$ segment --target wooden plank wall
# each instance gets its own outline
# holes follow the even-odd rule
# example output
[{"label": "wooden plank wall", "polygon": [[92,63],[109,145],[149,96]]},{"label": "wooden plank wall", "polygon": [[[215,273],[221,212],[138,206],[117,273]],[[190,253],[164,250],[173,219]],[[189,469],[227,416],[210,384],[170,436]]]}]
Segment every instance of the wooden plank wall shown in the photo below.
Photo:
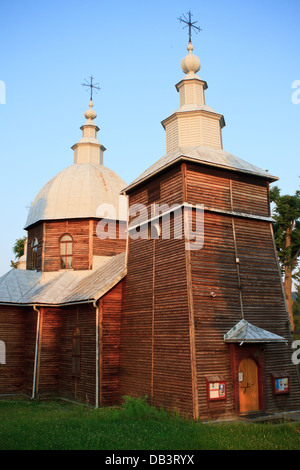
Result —
[{"label": "wooden plank wall", "polygon": [[108,406],[118,403],[119,383],[119,364],[120,342],[120,331],[121,321],[123,281],[121,281],[102,298],[99,302],[100,319],[99,320],[99,346],[100,350],[99,369],[100,386],[99,395],[99,406]]},{"label": "wooden plank wall", "polygon": [[[156,192],[158,184],[160,188],[160,197],[156,199],[155,204],[168,204],[170,207],[174,204],[182,204],[183,200],[182,187],[182,180],[180,168],[179,164],[172,169],[153,178],[141,186],[131,191],[130,196],[129,205],[132,206],[135,204],[143,204],[148,209],[148,218],[151,218],[151,204],[153,204],[151,197],[152,194]],[[130,222],[136,217],[135,216],[130,219]],[[142,218],[138,219],[142,221]]]},{"label": "wooden plank wall", "polygon": [[268,182],[256,176],[239,174],[232,171],[210,168],[205,166],[188,164],[186,167],[186,181],[188,198],[187,202],[194,204],[204,204],[205,208],[233,211],[269,217]]},{"label": "wooden plank wall", "polygon": [[[204,247],[200,250],[191,252],[197,364],[197,373],[200,417],[210,418],[235,412],[234,389],[231,377],[231,365],[229,347],[223,340],[223,335],[243,317],[249,322],[291,340],[287,317],[271,230],[271,224],[265,221],[219,214],[206,210],[204,217]],[[192,172],[190,167],[187,171],[187,196],[188,202],[204,203],[205,208],[223,210],[269,216],[267,186],[262,185],[259,179],[255,185],[255,180],[247,181],[243,176],[239,182],[217,176],[215,186],[212,179],[213,170],[199,175],[199,170]],[[281,402],[286,404],[286,410],[299,408],[299,384],[296,368],[291,361],[291,347],[278,344],[265,345],[265,374],[264,403],[269,411],[280,409]],[[227,402],[207,403],[205,383],[207,374],[222,375],[229,383]],[[273,397],[271,376],[278,368],[289,371],[292,388],[290,396]],[[242,195],[239,206],[234,202],[239,193],[234,190],[242,187]],[[240,275],[241,290],[239,288],[238,271]],[[235,258],[239,259],[239,272]]]},{"label": "wooden plank wall", "polygon": [[37,312],[31,307],[27,307],[26,310],[25,336],[24,349],[24,393],[29,396],[32,397],[33,385],[34,366],[35,354],[36,338],[37,320]]},{"label": "wooden plank wall", "polygon": [[[191,347],[189,337],[189,314],[187,290],[186,264],[184,240],[160,240],[129,239],[128,272],[124,281],[121,336],[120,363],[120,398],[124,395],[147,397],[153,404],[193,415],[193,405],[191,371]],[[133,190],[130,196],[130,205],[138,203],[143,204],[149,208],[154,194],[158,194],[156,186],[160,182],[160,198],[156,200],[156,204],[163,203],[171,205],[183,203],[181,167],[177,167],[144,185],[141,189]],[[141,237],[147,230],[147,226],[142,226]],[[171,218],[171,233],[173,233],[174,218]],[[148,219],[152,213],[148,211]]]},{"label": "wooden plank wall", "polygon": [[63,317],[63,313],[61,309],[55,308],[49,308],[41,307],[40,336],[40,345],[38,371],[37,394],[48,394],[53,395],[58,394],[59,385],[60,344],[60,339]]},{"label": "wooden plank wall", "polygon": [[[290,338],[286,313],[275,252],[270,229],[272,224],[264,220],[233,216],[232,211],[266,218],[270,216],[268,182],[258,177],[197,165],[183,164],[181,176],[177,167],[161,175],[160,198],[155,202],[172,204],[185,202],[204,205],[204,247],[187,254],[178,240],[129,240],[128,272],[124,285],[123,315],[121,332],[120,393],[136,396],[149,395],[153,403],[171,408],[177,406],[182,411],[194,416],[199,414],[200,419],[209,419],[236,413],[235,388],[237,377],[232,368],[232,352],[229,344],[224,343],[224,334],[243,318],[257,326]],[[268,410],[277,409],[279,402],[287,403],[287,409],[298,407],[299,384],[296,375],[296,368],[291,362],[291,348],[276,344],[265,346],[265,355],[261,360],[265,373],[262,382],[262,401]],[[289,397],[273,397],[270,376],[280,367],[289,370],[293,392]],[[227,382],[227,401],[208,402],[206,380],[210,376],[223,377]],[[159,194],[156,178],[130,193],[130,204],[141,203],[150,206],[149,198]],[[192,282],[192,295],[189,295],[189,282]],[[196,403],[192,398],[197,393]]]},{"label": "wooden plank wall", "polygon": [[126,250],[126,238],[125,234],[127,227],[127,222],[123,222],[115,221],[115,229],[113,224],[108,224],[108,229],[107,234],[108,238],[103,240],[97,236],[97,226],[100,221],[93,220],[93,254],[99,256],[111,256],[122,253]]},{"label": "wooden plank wall", "polygon": [[32,264],[32,250],[30,245],[33,238],[38,238],[37,267],[37,271],[56,271],[61,269],[60,262],[60,245],[59,241],[61,236],[66,233],[70,234],[73,239],[73,270],[83,270],[92,269],[93,255],[102,256],[112,256],[124,252],[126,248],[126,237],[124,236],[127,226],[127,222],[116,222],[116,237],[113,238],[114,233],[108,233],[108,238],[104,240],[99,239],[96,232],[99,220],[77,219],[43,222],[37,224],[28,230],[27,269],[33,269]]},{"label": "wooden plank wall", "polygon": [[159,240],[150,241],[153,245],[155,263],[154,264],[153,329],[153,403],[158,406],[163,405],[166,409],[176,410],[193,416],[192,365],[190,335],[190,315],[187,286],[186,263],[184,244],[184,240]]},{"label": "wooden plank wall", "polygon": [[[266,392],[267,406],[270,411],[279,411],[283,409],[294,410],[296,405],[300,409],[300,389],[296,366],[292,362],[291,357],[293,351],[291,347],[292,339],[290,332],[289,320],[286,310],[273,242],[271,225],[261,221],[245,220],[237,219],[235,223],[238,255],[240,259],[240,273],[241,277],[244,315],[247,321],[281,336],[288,340],[288,345],[280,344],[265,344]],[[272,373],[287,371],[290,377],[291,394],[274,397],[272,386]]]},{"label": "wooden plank wall", "polygon": [[[37,365],[36,396],[61,396],[69,399],[94,405],[96,388],[96,309],[91,305],[86,304],[71,307],[59,308],[41,307],[38,360]],[[119,367],[120,327],[121,316],[122,281],[101,298],[99,305],[99,349],[100,353],[99,368],[99,386],[100,406],[111,405],[118,401]],[[0,380],[3,380],[3,393],[11,393],[15,391],[24,392],[31,397],[32,393],[37,317],[37,312],[28,307],[26,321],[22,311],[11,314],[11,326],[17,324],[21,326],[13,332],[8,321],[6,328],[12,335],[3,335],[7,341],[9,357],[9,362],[5,367],[6,374],[2,374]],[[73,333],[76,327],[79,327],[81,352],[80,357],[80,376],[75,377],[72,372],[72,345]],[[7,376],[13,378],[12,386],[8,386]],[[17,314],[23,321],[18,321]],[[23,387],[23,370],[25,377]],[[14,347],[14,356],[11,354]]]},{"label": "wooden plank wall", "polygon": [[[220,415],[232,414],[234,410],[234,402],[233,389],[231,383],[231,370],[229,346],[224,343],[223,336],[231,328],[242,318],[239,299],[238,280],[235,259],[235,253],[232,229],[231,218],[217,214],[205,212],[204,219],[204,244],[201,250],[191,251],[191,267],[192,287],[194,306],[195,334],[195,341],[197,368],[197,379],[199,410],[200,419],[216,418]],[[227,401],[207,402],[206,377],[212,375],[222,375],[229,385],[227,392]]]},{"label": "wooden plank wall", "polygon": [[[59,371],[59,394],[64,397],[74,400],[91,404],[95,404],[96,350],[96,338],[95,327],[96,323],[95,316],[95,308],[91,305],[85,304],[72,307],[64,307],[62,314],[62,321],[60,331]],[[75,327],[79,327],[80,333],[81,359],[81,368],[80,377],[73,376],[72,371],[72,340]]]},{"label": "wooden plank wall", "polygon": [[16,307],[0,306],[0,340],[5,343],[6,355],[6,364],[0,364],[0,395],[5,394],[22,393],[24,385],[24,366],[26,362],[25,352],[25,309],[20,307]]},{"label": "wooden plank wall", "polygon": [[152,369],[152,296],[153,270],[153,261],[152,244],[146,240],[141,240],[130,241],[128,272],[123,284],[123,297],[120,352],[119,387],[119,401],[124,395],[129,395],[133,397],[151,397]]},{"label": "wooden plank wall", "polygon": [[73,239],[73,270],[85,270],[89,269],[89,221],[85,219],[79,220],[73,220],[67,220],[51,222],[47,222],[45,225],[45,235],[44,258],[43,264],[45,271],[57,271],[61,269],[60,262],[60,245],[59,240],[62,235],[66,233],[70,234]]}]

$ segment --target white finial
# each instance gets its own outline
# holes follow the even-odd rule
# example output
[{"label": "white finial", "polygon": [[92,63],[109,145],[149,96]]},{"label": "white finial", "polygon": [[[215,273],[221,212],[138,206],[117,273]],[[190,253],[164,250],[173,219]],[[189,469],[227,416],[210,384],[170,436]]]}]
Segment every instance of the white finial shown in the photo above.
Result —
[{"label": "white finial", "polygon": [[201,68],[200,59],[195,55],[193,53],[194,48],[191,42],[190,41],[186,49],[190,52],[187,56],[182,59],[181,63],[181,67],[184,73],[187,74],[194,74],[198,72]]},{"label": "white finial", "polygon": [[91,108],[93,108],[93,104],[92,100],[90,100],[89,105],[89,110],[87,110],[84,114],[85,118],[91,120],[95,119],[97,116],[96,112]]}]

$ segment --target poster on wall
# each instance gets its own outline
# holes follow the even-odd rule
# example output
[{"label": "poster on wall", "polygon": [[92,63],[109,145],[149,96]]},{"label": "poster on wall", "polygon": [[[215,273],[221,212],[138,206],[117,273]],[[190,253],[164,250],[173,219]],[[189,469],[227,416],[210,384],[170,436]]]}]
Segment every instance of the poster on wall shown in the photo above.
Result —
[{"label": "poster on wall", "polygon": [[275,378],[275,393],[279,393],[277,394],[284,393],[288,393],[289,391],[289,381],[288,377],[284,377],[280,378]]},{"label": "poster on wall", "polygon": [[224,382],[209,382],[208,386],[209,396],[209,400],[219,400],[226,399],[226,383]]}]

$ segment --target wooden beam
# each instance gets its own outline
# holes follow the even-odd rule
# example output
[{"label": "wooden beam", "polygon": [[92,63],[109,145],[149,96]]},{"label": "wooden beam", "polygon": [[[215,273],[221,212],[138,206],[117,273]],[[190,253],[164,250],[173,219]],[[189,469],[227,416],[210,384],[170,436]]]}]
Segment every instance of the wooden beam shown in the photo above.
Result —
[{"label": "wooden beam", "polygon": [[[191,255],[190,250],[185,249],[186,270],[187,286],[188,305],[189,313],[189,326],[190,348],[191,375],[192,383],[193,419],[199,419],[198,389],[197,380],[196,354],[195,337],[194,308],[193,297],[192,283],[191,264]],[[186,165],[184,162],[181,167],[182,176],[183,202],[187,202],[187,193],[186,170]],[[184,217],[185,219],[185,211],[193,210],[184,208],[183,211]],[[187,241],[185,237],[185,242]]]},{"label": "wooden beam", "polygon": [[99,406],[102,407],[103,405],[103,301],[104,300],[100,299],[99,304]]},{"label": "wooden beam", "polygon": [[155,322],[154,324],[155,310],[155,240],[154,238],[152,242],[153,248],[153,260],[152,281],[152,327],[151,348],[151,403],[153,406],[154,402],[154,350],[154,328]]}]

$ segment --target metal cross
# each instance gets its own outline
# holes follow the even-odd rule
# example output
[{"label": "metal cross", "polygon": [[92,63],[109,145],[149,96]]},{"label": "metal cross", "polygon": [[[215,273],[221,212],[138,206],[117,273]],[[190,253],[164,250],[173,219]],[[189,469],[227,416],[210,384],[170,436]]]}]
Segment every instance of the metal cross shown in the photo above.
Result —
[{"label": "metal cross", "polygon": [[187,25],[183,28],[189,27],[189,42],[191,42],[191,38],[192,28],[197,32],[203,30],[199,27],[194,25],[198,22],[197,21],[193,22],[191,21],[191,17],[193,16],[189,10],[188,15],[188,19],[183,13],[182,17],[178,18],[179,21],[184,23]]},{"label": "metal cross", "polygon": [[85,83],[82,83],[82,86],[85,86],[90,87],[91,91],[90,92],[90,100],[92,100],[93,90],[93,89],[97,90],[101,90],[100,89],[98,82],[97,84],[93,84],[93,76],[91,76],[90,79],[90,84],[85,78]]}]

